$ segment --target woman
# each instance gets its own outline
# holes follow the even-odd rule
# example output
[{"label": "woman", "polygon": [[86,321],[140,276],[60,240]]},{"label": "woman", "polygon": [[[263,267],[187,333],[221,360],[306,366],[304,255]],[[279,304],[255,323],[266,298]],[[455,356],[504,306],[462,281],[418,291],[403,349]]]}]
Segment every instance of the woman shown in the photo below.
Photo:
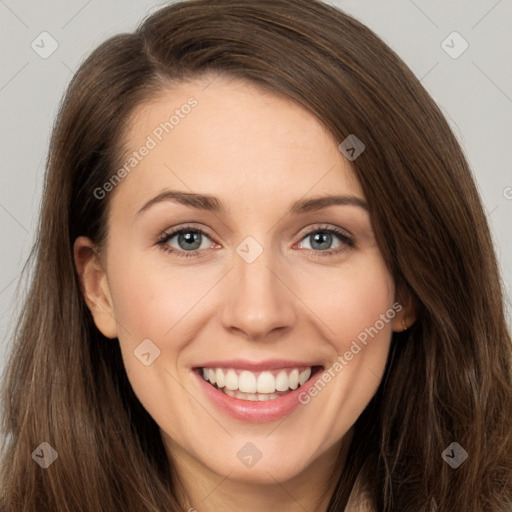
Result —
[{"label": "woman", "polygon": [[512,421],[511,342],[504,317],[502,292],[486,219],[464,155],[438,108],[403,62],[367,28],[335,8],[316,1],[192,1],[171,4],[149,17],[135,33],[117,36],[102,44],[79,69],[68,90],[54,129],[50,150],[32,284],[18,329],[4,393],[6,448],[2,463],[1,498],[4,511],[314,510],[319,511],[502,511],[512,507]]}]

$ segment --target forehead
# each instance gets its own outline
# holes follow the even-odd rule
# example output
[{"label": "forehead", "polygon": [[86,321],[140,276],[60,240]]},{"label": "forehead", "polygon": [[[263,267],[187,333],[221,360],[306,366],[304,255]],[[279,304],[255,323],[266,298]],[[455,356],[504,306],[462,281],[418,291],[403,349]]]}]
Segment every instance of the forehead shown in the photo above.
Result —
[{"label": "forehead", "polygon": [[124,153],[121,160],[127,171],[114,194],[121,196],[124,204],[139,204],[143,198],[157,194],[167,188],[214,195],[225,198],[225,203],[238,203],[249,209],[252,202],[267,198],[284,204],[307,195],[337,192],[363,196],[359,183],[350,164],[338,150],[338,143],[314,115],[291,99],[271,93],[245,81],[217,76],[212,82],[200,80],[178,83],[164,90],[150,101],[137,107],[129,120],[123,139]]}]

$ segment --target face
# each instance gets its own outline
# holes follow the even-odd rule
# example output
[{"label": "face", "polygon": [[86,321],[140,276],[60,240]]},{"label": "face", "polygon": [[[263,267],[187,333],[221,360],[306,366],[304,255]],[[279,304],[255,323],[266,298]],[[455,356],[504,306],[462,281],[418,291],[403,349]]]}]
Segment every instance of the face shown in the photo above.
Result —
[{"label": "face", "polygon": [[[128,376],[136,395],[161,429],[170,456],[184,466],[196,467],[237,480],[263,483],[288,480],[306,471],[324,457],[334,457],[353,425],[378,388],[384,370],[393,329],[399,330],[401,315],[395,301],[395,287],[375,240],[365,198],[350,164],[338,149],[338,144],[311,113],[291,101],[260,90],[244,82],[218,78],[205,89],[205,82],[183,83],[165,91],[154,102],[138,107],[126,133],[127,162],[133,157],[119,183],[103,189],[111,201],[107,243],[101,265],[90,260],[82,269],[90,306],[99,329],[107,336],[118,338]],[[77,255],[90,242],[80,238],[74,248]]]}]

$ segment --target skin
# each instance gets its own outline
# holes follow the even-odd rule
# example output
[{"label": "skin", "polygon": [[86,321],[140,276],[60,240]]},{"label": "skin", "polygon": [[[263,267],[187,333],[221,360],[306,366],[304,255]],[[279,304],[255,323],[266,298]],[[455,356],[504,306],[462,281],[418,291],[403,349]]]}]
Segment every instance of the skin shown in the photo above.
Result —
[{"label": "skin", "polygon": [[[393,330],[403,331],[402,319],[410,326],[415,314],[404,307],[311,401],[280,421],[250,424],[231,418],[215,407],[201,391],[191,369],[207,361],[240,358],[257,361],[273,358],[309,361],[329,368],[337,356],[345,353],[359,334],[378,320],[395,303],[395,286],[374,238],[368,210],[354,205],[333,205],[317,211],[285,215],[293,201],[325,195],[352,195],[366,201],[350,163],[338,150],[338,144],[311,113],[290,100],[263,91],[243,81],[218,78],[205,89],[205,81],[185,82],[163,91],[156,100],[136,108],[125,135],[125,146],[134,152],[161,122],[193,96],[199,104],[112,190],[106,249],[98,256],[91,241],[82,236],[75,241],[75,259],[87,302],[99,330],[109,338],[118,338],[131,385],[144,407],[158,424],[187,496],[185,504],[202,512],[221,510],[272,511],[326,510],[340,468],[335,466],[336,455],[347,448],[353,425],[378,388],[384,370]],[[185,258],[164,251],[156,242],[164,233],[187,224],[205,231],[199,255]],[[227,214],[199,210],[171,201],[160,202],[137,214],[145,203],[167,189],[213,195],[226,205]],[[340,228],[355,241],[353,248],[334,235],[327,249],[319,249],[312,235],[326,228]],[[160,356],[147,367],[132,354],[143,339],[150,339],[160,349]],[[252,236],[264,250],[254,262],[248,264],[235,250],[247,236]],[[248,441],[257,446],[263,457],[250,469],[236,455]],[[166,244],[184,253],[188,247],[175,236]],[[328,257],[323,252],[342,248]]]}]

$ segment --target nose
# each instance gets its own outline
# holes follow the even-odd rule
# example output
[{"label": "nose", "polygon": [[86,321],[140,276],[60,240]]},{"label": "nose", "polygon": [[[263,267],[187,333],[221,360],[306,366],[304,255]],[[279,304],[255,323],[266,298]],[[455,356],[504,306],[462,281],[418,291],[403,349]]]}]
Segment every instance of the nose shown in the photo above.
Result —
[{"label": "nose", "polygon": [[249,263],[234,253],[234,270],[230,272],[226,283],[225,298],[221,314],[221,322],[225,329],[239,336],[243,336],[251,341],[268,340],[281,336],[292,328],[297,318],[296,303],[297,299],[290,288],[287,277],[286,267],[277,265],[276,261],[271,257],[270,252],[265,250],[255,261]]}]

